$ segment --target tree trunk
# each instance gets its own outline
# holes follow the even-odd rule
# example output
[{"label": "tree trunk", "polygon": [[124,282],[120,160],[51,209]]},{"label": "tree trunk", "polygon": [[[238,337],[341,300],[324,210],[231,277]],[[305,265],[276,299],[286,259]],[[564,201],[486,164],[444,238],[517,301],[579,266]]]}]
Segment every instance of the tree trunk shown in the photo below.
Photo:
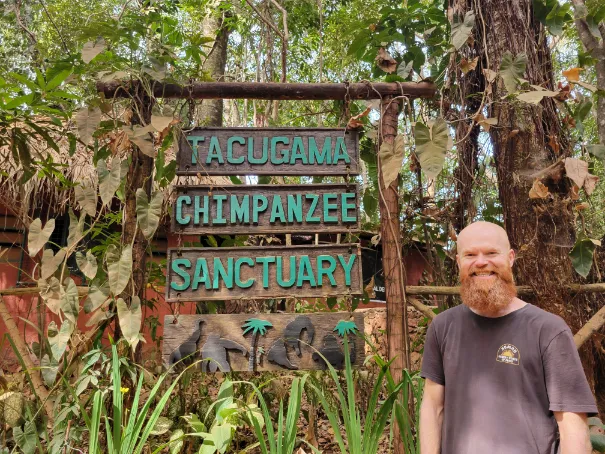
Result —
[{"label": "tree trunk", "polygon": [[[391,366],[391,373],[396,383],[402,379],[402,371],[408,367],[407,342],[407,310],[404,290],[404,282],[403,265],[401,257],[402,245],[399,212],[398,186],[399,178],[392,182],[389,187],[385,187],[379,160],[379,199],[383,268],[387,306],[387,328],[388,356],[389,360],[393,359]],[[380,142],[393,143],[397,134],[399,107],[398,101],[394,101],[389,97],[383,99],[380,138]],[[395,427],[394,454],[404,454],[404,447],[399,428]]]},{"label": "tree trunk", "polygon": [[[531,303],[563,317],[574,333],[591,317],[584,309],[591,298],[584,295],[571,296],[566,286],[579,280],[568,255],[575,242],[573,203],[570,198],[571,180],[559,177],[543,179],[553,197],[548,199],[530,199],[529,194],[533,181],[531,174],[549,166],[560,157],[571,153],[571,148],[558,119],[554,101],[548,97],[537,106],[516,101],[503,101],[506,94],[502,80],[498,77],[486,99],[489,117],[498,118],[498,124],[489,131],[496,162],[500,201],[503,209],[505,229],[518,256],[514,267],[517,284],[532,286],[536,297],[528,299]],[[515,56],[521,53],[527,54],[527,66],[524,78],[532,84],[553,90],[553,73],[551,56],[544,29],[534,17],[531,0],[513,0],[505,2],[498,0],[452,0],[455,14],[461,14],[477,5],[475,10],[477,30],[475,44],[477,53],[481,58],[474,72],[483,79],[482,69],[498,71],[504,54],[508,50]],[[580,352],[589,382],[594,386],[594,357],[586,346]],[[462,92],[461,99],[468,98],[478,93]],[[549,143],[557,142],[558,146],[552,147]],[[484,87],[489,84],[484,78]]]},{"label": "tree trunk", "polygon": [[[216,37],[212,47],[203,66],[203,70],[207,71],[213,80],[219,82],[224,82],[225,69],[227,58],[227,47],[230,30],[225,24],[225,15],[220,11],[213,11],[202,21],[202,32],[204,36]],[[199,111],[199,115],[200,123],[206,126],[215,126],[219,127],[223,125],[223,99],[206,99],[202,101]],[[220,2],[216,1],[213,8],[217,8]]]}]

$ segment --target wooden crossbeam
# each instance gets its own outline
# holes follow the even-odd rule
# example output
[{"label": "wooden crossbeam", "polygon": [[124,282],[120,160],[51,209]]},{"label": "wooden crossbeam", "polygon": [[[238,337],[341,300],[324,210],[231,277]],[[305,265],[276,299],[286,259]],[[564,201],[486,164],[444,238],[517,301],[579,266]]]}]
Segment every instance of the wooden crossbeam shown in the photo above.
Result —
[{"label": "wooden crossbeam", "polygon": [[[371,99],[378,99],[388,96],[406,96],[410,98],[432,98],[436,91],[436,86],[431,82],[373,83],[367,82],[347,83],[267,83],[245,82],[198,82],[185,86],[167,83],[153,82],[152,86],[153,94],[156,98],[200,99],[255,99],[278,100],[342,100],[348,95],[352,100]],[[97,90],[108,98],[121,98],[130,97],[136,90],[137,82],[112,81],[112,82],[97,82]]]}]

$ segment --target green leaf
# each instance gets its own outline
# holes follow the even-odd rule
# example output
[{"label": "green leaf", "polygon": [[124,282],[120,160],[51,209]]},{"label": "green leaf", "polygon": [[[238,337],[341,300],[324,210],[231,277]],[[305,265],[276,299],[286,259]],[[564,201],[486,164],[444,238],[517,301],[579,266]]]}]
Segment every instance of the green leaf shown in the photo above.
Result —
[{"label": "green leaf", "polygon": [[97,166],[99,181],[99,191],[103,205],[109,205],[121,183],[123,175],[122,174],[122,168],[120,158],[116,155],[111,162],[111,170],[108,169],[104,159],[99,159]]},{"label": "green leaf", "polygon": [[413,68],[414,62],[413,60],[406,64],[403,60],[398,66],[397,71],[397,75],[404,79],[406,79],[410,74]]},{"label": "green leaf", "polygon": [[389,187],[393,181],[396,181],[400,171],[402,164],[404,152],[404,135],[397,135],[392,143],[383,142],[380,147],[379,154],[380,161],[384,185],[385,189]]},{"label": "green leaf", "polygon": [[42,261],[41,268],[41,278],[45,280],[52,276],[59,267],[65,258],[66,254],[65,249],[60,249],[55,256],[53,250],[49,248],[43,251]]},{"label": "green leaf", "polygon": [[572,19],[572,18],[569,12],[571,6],[567,4],[562,5],[555,1],[552,8],[545,20],[547,26],[549,30],[553,35],[558,36],[563,33],[563,28],[564,24]]},{"label": "green leaf", "polygon": [[159,225],[163,200],[163,193],[159,191],[154,192],[151,196],[151,201],[149,201],[144,189],[140,188],[136,192],[136,207],[137,221],[143,234],[148,240],[152,238]]},{"label": "green leaf", "polygon": [[117,299],[117,310],[120,328],[121,328],[123,336],[134,351],[141,337],[139,334],[141,325],[142,315],[139,296],[134,296],[132,299],[130,309],[122,298]]},{"label": "green leaf", "polygon": [[456,50],[459,50],[467,41],[475,24],[475,13],[471,10],[466,12],[463,20],[460,20],[460,17],[455,16],[451,28],[452,44]]},{"label": "green leaf", "polygon": [[169,418],[162,416],[160,416],[157,420],[153,428],[150,433],[152,434],[150,435],[162,435],[166,433],[172,427],[173,423]]},{"label": "green leaf", "polygon": [[62,288],[60,282],[57,278],[53,276],[48,282],[43,279],[38,279],[38,286],[40,289],[40,296],[45,302],[47,306],[54,314],[58,314],[61,307],[61,296],[64,290]]},{"label": "green leaf", "polygon": [[83,236],[83,232],[85,221],[85,214],[82,214],[78,220],[70,206],[69,211],[69,216],[70,220],[69,225],[69,230],[67,242],[67,247],[70,248],[80,241]]},{"label": "green leaf", "polygon": [[84,44],[82,51],[82,59],[87,65],[92,60],[98,55],[106,49],[105,41],[102,39],[97,42],[90,41]]},{"label": "green leaf", "polygon": [[593,449],[597,451],[602,453],[605,452],[605,434],[601,433],[591,433],[590,435],[590,439]]},{"label": "green leaf", "polygon": [[506,89],[509,94],[516,91],[517,83],[518,79],[523,77],[526,69],[527,61],[527,57],[525,53],[521,53],[514,57],[510,51],[506,51],[503,56],[499,71],[499,73],[503,80]]},{"label": "green leaf", "polygon": [[75,196],[76,200],[84,212],[85,212],[90,216],[94,218],[96,214],[97,204],[97,195],[96,191],[94,187],[82,184],[80,184],[74,187]]},{"label": "green leaf", "polygon": [[69,277],[64,280],[64,285],[65,289],[61,296],[61,309],[67,318],[75,325],[78,315],[80,307],[79,302],[79,297],[77,287],[75,283],[72,278]]},{"label": "green leaf", "polygon": [[85,255],[78,251],[76,254],[76,261],[79,268],[86,277],[88,279],[92,279],[96,276],[98,268],[97,260],[90,250],[88,250]]},{"label": "green leaf", "polygon": [[55,229],[55,219],[49,219],[43,229],[42,226],[41,219],[37,218],[29,225],[28,240],[28,252],[31,257],[35,256],[47,242]]},{"label": "green leaf", "polygon": [[49,325],[54,324],[54,321],[49,324],[48,333],[48,340],[51,348],[52,358],[58,363],[62,357],[66,350],[70,337],[74,330],[75,326],[71,321],[66,319],[62,324],[60,330],[57,330],[56,325],[52,327]]},{"label": "green leaf", "polygon": [[128,284],[132,273],[132,247],[129,245],[124,247],[120,255],[117,247],[115,245],[111,245],[107,248],[106,255],[106,259],[108,270],[109,287],[114,295],[118,295],[122,293]]},{"label": "green leaf", "polygon": [[187,423],[195,433],[203,433],[207,431],[207,429],[205,425],[200,421],[198,416],[195,414],[188,414],[190,415],[185,415],[181,417],[187,422]]},{"label": "green leaf", "polygon": [[421,123],[417,122],[414,129],[414,135],[416,146],[416,153],[422,169],[428,179],[434,179],[442,169],[447,151],[451,148],[451,138],[448,130],[448,126],[444,119],[439,116],[430,127]]},{"label": "green leaf", "polygon": [[79,135],[81,140],[84,144],[88,144],[92,138],[101,121],[101,111],[97,108],[90,109],[86,107],[76,112],[75,119]]},{"label": "green leaf", "polygon": [[23,454],[35,454],[37,448],[38,440],[38,434],[36,430],[35,422],[31,421],[27,421],[24,426],[24,430],[19,427],[13,428],[13,437],[15,441],[18,446],[23,452]]},{"label": "green leaf", "polygon": [[183,429],[176,429],[172,434],[169,441],[170,454],[178,454],[181,452],[184,445],[184,441],[183,439],[185,435]]},{"label": "green leaf", "polygon": [[46,84],[46,91],[50,91],[54,89],[64,82],[67,77],[73,72],[73,68],[69,67],[60,71],[53,76]]},{"label": "green leaf", "polygon": [[88,295],[84,303],[84,312],[88,314],[94,311],[98,308],[102,306],[108,299],[110,290],[106,282],[100,286],[97,282],[93,282],[89,289]]},{"label": "green leaf", "polygon": [[581,101],[577,107],[576,108],[573,115],[577,122],[578,121],[584,121],[585,118],[590,114],[593,104],[589,99],[584,99],[586,100]]},{"label": "green leaf", "polygon": [[604,161],[605,163],[605,145],[601,144],[590,144],[585,146],[587,151],[594,156]]},{"label": "green leaf", "polygon": [[585,238],[579,238],[570,253],[572,264],[577,273],[586,278],[590,271],[592,264],[594,251],[596,246],[592,240]]}]

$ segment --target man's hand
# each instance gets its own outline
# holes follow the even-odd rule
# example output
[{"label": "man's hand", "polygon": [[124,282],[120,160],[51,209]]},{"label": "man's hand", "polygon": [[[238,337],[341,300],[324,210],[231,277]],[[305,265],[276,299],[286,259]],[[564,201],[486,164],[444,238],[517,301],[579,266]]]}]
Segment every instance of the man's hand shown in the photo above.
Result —
[{"label": "man's hand", "polygon": [[559,429],[561,444],[561,454],[591,454],[592,448],[587,421],[587,417],[585,413],[562,412],[554,412]]},{"label": "man's hand", "polygon": [[443,415],[445,388],[444,386],[436,383],[427,378],[425,381],[423,399],[420,411],[420,426],[419,430],[420,440],[420,454],[439,454],[441,451],[441,434],[443,419]]}]

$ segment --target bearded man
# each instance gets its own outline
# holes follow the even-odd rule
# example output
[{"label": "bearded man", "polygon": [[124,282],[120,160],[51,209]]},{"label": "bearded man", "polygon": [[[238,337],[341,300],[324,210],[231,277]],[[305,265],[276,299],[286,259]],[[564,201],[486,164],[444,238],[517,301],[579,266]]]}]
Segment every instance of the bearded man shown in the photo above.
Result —
[{"label": "bearded man", "polygon": [[420,417],[420,454],[588,454],[592,452],[586,416],[598,413],[595,401],[588,384],[569,328],[560,317],[518,299],[511,271],[515,256],[504,229],[492,223],[478,222],[467,226],[458,236],[457,257],[461,282],[461,297],[463,304],[439,314],[432,322],[427,331],[421,375],[426,379]]}]

